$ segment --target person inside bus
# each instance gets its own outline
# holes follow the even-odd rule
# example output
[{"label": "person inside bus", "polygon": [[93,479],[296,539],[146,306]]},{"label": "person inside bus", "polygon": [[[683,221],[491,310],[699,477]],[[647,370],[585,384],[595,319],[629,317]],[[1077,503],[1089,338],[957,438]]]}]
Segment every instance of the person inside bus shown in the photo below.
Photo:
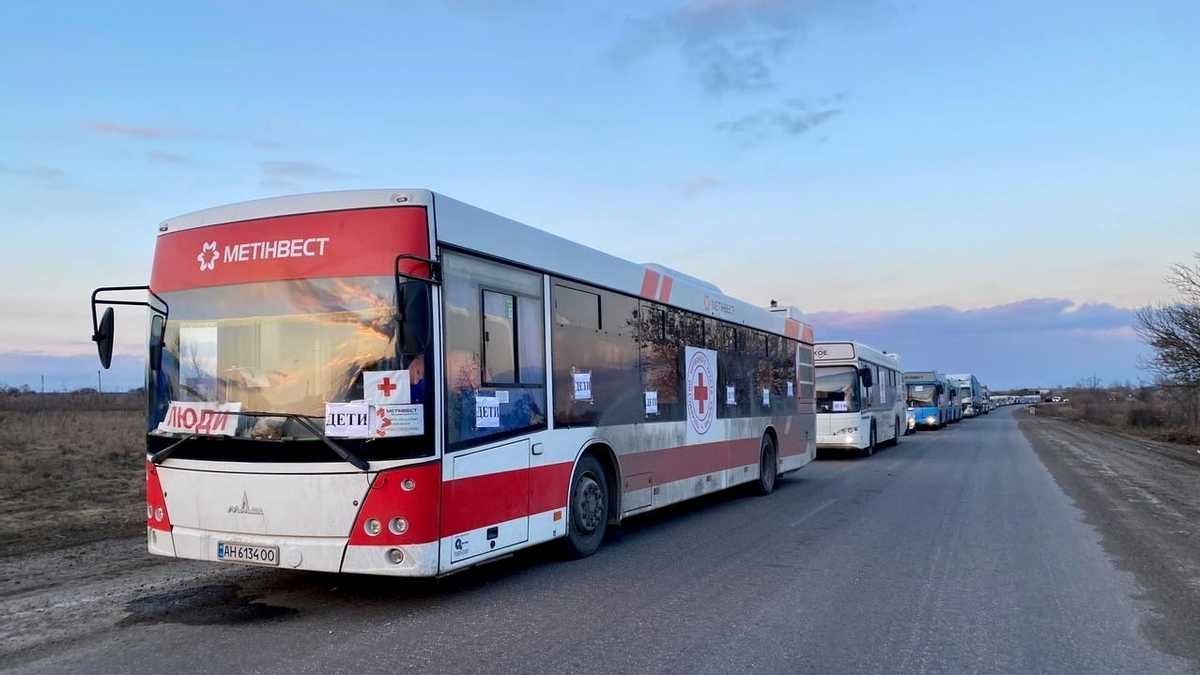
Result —
[{"label": "person inside bus", "polygon": [[410,382],[410,403],[415,404],[424,403],[426,387],[425,366],[424,356],[418,353],[407,366]]}]

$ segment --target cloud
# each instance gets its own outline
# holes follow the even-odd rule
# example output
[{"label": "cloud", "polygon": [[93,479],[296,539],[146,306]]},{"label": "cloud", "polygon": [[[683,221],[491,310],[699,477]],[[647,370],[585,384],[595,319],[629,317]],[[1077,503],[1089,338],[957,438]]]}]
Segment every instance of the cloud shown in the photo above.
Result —
[{"label": "cloud", "polygon": [[702,193],[714,190],[723,185],[723,180],[716,176],[708,175],[698,175],[686,179],[679,187],[680,191],[687,197],[692,197]]},{"label": "cloud", "polygon": [[777,89],[780,85],[777,74],[808,28],[823,19],[839,17],[860,24],[880,4],[875,0],[851,0],[839,2],[820,2],[809,0],[685,0],[674,8],[627,19],[623,34],[611,52],[617,64],[628,65],[661,50],[677,50],[690,74],[707,93],[716,96],[760,93]]},{"label": "cloud", "polygon": [[789,99],[778,107],[763,110],[738,118],[720,123],[716,127],[717,131],[743,137],[750,141],[760,141],[777,132],[795,137],[823,124],[842,113],[840,105],[845,99],[845,93],[833,97],[819,100],[811,105],[800,99]]},{"label": "cloud", "polygon": [[338,182],[357,177],[356,175],[329,167],[315,162],[292,160],[263,161],[260,165],[260,172],[262,184],[267,187],[282,188],[299,188],[305,183],[322,182],[320,183]]},{"label": "cloud", "polygon": [[45,183],[55,183],[65,179],[65,173],[60,169],[53,167],[42,165],[31,165],[20,167],[10,167],[0,163],[0,174],[22,177],[31,179]]},{"label": "cloud", "polygon": [[906,370],[936,369],[945,372],[973,372],[993,388],[1069,384],[1094,374],[1107,381],[1135,380],[1141,375],[1136,366],[1145,349],[1133,333],[1134,310],[1105,303],[1078,303],[1062,298],[1034,298],[991,307],[965,310],[944,306],[865,312],[818,312],[807,316],[819,340],[854,339],[901,355]]},{"label": "cloud", "polygon": [[179,128],[133,125],[103,121],[89,121],[83,126],[98,133],[129,138],[150,139],[157,139],[195,135],[195,132]]},{"label": "cloud", "polygon": [[774,72],[796,43],[813,4],[783,0],[690,0],[676,8],[643,17],[627,19],[626,33],[613,52],[619,62],[630,63],[660,49],[678,49],[688,69],[707,93],[717,96],[768,91],[778,87]]}]

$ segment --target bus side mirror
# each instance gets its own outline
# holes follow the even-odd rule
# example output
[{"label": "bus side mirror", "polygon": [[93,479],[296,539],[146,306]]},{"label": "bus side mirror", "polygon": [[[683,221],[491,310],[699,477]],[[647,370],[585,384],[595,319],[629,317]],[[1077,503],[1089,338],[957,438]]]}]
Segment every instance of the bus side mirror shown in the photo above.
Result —
[{"label": "bus side mirror", "polygon": [[163,350],[165,343],[165,318],[155,313],[151,318],[151,323],[149,345],[149,366],[152,371],[157,371],[161,369]]},{"label": "bus side mirror", "polygon": [[114,312],[112,307],[107,307],[91,339],[97,343],[98,353],[99,359],[103,368],[106,369],[110,368],[114,338]]},{"label": "bus side mirror", "polygon": [[874,385],[872,372],[870,368],[865,367],[858,369],[858,374],[864,387],[871,387]]},{"label": "bus side mirror", "polygon": [[400,331],[400,351],[404,354],[420,354],[425,352],[428,347],[431,336],[431,294],[428,284],[422,281],[410,280],[399,285],[399,314],[397,318]]}]

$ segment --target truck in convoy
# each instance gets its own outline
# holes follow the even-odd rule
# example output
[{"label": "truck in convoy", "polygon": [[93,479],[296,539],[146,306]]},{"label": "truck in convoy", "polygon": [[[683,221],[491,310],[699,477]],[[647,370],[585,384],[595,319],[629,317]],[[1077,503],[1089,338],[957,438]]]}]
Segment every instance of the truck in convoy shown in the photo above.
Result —
[{"label": "truck in convoy", "polygon": [[953,402],[953,395],[943,374],[935,371],[915,371],[904,373],[903,377],[906,389],[906,403],[915,428],[939,429],[957,419]]},{"label": "truck in convoy", "polygon": [[899,358],[858,342],[816,342],[814,348],[816,379],[817,448],[851,450],[870,457],[881,443],[892,445],[897,444],[905,428],[904,385]]},{"label": "truck in convoy", "polygon": [[964,417],[972,417],[983,413],[982,404],[982,388],[977,378],[971,373],[947,375],[955,391],[955,399]]}]

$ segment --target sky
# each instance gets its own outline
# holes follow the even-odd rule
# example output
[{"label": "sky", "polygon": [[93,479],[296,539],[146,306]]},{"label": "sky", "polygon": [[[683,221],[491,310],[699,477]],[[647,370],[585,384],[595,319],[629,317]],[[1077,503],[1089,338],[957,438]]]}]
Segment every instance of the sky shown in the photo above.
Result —
[{"label": "sky", "polygon": [[[1033,3],[729,0],[611,3],[460,0],[442,3],[2,3],[0,7],[0,226],[6,251],[0,277],[0,382],[57,388],[91,385],[97,379],[87,298],[96,285],[147,283],[157,223],[199,208],[279,194],[368,187],[425,187],[629,259],[663,264],[716,283],[728,294],[762,305],[772,298],[802,308],[822,338],[854,338],[903,353],[907,367],[976,372],[994,388],[1144,379],[1131,310],[1169,297],[1166,269],[1200,249],[1200,86],[1200,5],[1189,0]],[[118,356],[107,387],[139,385],[145,315],[125,310],[118,323]]]}]

